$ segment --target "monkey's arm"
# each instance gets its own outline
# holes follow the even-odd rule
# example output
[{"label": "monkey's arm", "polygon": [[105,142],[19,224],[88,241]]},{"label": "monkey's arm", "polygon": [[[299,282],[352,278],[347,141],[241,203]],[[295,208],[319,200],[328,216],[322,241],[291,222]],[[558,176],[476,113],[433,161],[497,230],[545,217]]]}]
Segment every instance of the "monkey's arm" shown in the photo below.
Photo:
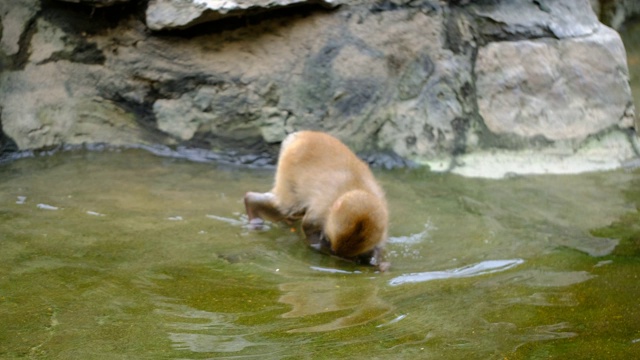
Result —
[{"label": "monkey's arm", "polygon": [[373,250],[368,253],[363,254],[359,255],[356,262],[373,266],[377,268],[381,272],[386,272],[390,268],[391,264],[385,258],[384,249],[377,245]]},{"label": "monkey's arm", "polygon": [[275,204],[275,195],[269,192],[265,193],[247,192],[245,195],[244,199],[246,211],[251,225],[258,225],[262,224],[263,220],[269,220],[275,222],[277,222],[285,220],[286,216],[282,214]]}]

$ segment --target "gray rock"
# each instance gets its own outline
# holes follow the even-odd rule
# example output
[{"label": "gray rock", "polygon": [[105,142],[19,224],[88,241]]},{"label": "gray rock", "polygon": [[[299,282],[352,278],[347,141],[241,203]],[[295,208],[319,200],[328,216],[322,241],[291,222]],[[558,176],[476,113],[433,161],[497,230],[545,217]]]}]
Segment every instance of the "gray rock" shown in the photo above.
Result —
[{"label": "gray rock", "polygon": [[99,97],[93,83],[102,75],[100,67],[93,65],[86,65],[79,67],[67,62],[61,62],[35,66],[27,66],[24,70],[0,73],[0,103],[4,104],[1,108],[2,129],[5,134],[16,142],[19,149],[36,149],[66,144],[107,143],[117,145],[129,145],[149,142],[153,141],[136,122],[135,116],[114,103]]},{"label": "gray rock", "polygon": [[596,33],[588,36],[566,39],[562,41],[551,39],[491,43],[479,50],[475,70],[479,112],[490,132],[504,134],[513,134],[523,137],[533,137],[540,136],[552,140],[582,139],[611,127],[630,128],[633,124],[633,116],[626,111],[631,105],[632,99],[629,87],[624,48],[618,34],[608,27],[601,25]]},{"label": "gray rock", "polygon": [[0,42],[0,54],[7,56],[12,56],[18,53],[20,46],[19,42],[21,36],[27,29],[31,21],[40,10],[40,0],[22,0],[20,1],[4,1],[0,2],[0,24],[2,27]]},{"label": "gray rock", "polygon": [[[529,38],[536,37],[550,36],[561,38],[585,36],[594,32],[599,27],[599,22],[590,5],[589,0],[577,0],[567,1],[545,0],[532,1],[528,0],[514,0],[504,2],[491,6],[479,6],[474,9],[480,20],[485,20],[485,26],[481,28],[481,32],[498,37],[512,36]],[[498,29],[498,33],[490,34]]]}]

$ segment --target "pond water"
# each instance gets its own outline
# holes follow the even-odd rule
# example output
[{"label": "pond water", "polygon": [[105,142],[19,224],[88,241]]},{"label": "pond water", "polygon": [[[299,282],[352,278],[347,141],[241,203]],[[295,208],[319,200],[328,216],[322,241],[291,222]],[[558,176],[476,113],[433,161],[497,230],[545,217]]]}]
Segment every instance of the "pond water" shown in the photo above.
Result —
[{"label": "pond water", "polygon": [[159,157],[141,150],[93,152],[73,151],[22,159],[0,167],[0,358],[32,357],[73,359],[344,358],[524,359],[539,358],[633,358],[640,354],[640,170],[628,170],[572,176],[517,177],[496,181],[464,178],[420,170],[376,171],[376,175],[387,192],[391,216],[390,239],[386,250],[392,269],[384,274],[321,254],[306,246],[299,233],[276,225],[264,231],[248,231],[242,200],[245,190],[268,191],[274,170],[257,170]]}]

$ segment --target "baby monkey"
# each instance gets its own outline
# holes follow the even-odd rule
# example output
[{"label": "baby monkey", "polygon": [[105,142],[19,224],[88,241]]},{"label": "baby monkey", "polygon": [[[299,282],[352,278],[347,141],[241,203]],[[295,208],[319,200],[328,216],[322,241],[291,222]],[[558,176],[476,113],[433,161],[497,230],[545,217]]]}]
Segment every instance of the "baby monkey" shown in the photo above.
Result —
[{"label": "baby monkey", "polygon": [[303,232],[311,245],[334,255],[363,264],[373,265],[384,271],[389,267],[388,263],[382,261],[382,247],[387,237],[388,213],[384,192],[376,181],[367,164],[363,162],[345,145],[336,138],[325,133],[309,131],[301,131],[288,135],[282,144],[278,161],[274,187],[270,192],[264,193],[247,192],[244,199],[247,214],[251,225],[259,226],[264,219],[276,222],[282,221],[289,224],[301,219]]}]

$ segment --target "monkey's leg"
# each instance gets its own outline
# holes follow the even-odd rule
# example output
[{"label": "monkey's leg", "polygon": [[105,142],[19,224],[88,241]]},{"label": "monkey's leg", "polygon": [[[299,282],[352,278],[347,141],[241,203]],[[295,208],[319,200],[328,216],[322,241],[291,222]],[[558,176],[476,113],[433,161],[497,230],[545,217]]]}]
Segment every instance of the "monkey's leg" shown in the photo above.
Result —
[{"label": "monkey's leg", "polygon": [[285,219],[285,217],[275,205],[275,195],[269,192],[265,193],[247,192],[245,195],[244,199],[246,211],[251,225],[258,226],[262,224],[264,220],[269,220],[275,222],[281,221]]}]

